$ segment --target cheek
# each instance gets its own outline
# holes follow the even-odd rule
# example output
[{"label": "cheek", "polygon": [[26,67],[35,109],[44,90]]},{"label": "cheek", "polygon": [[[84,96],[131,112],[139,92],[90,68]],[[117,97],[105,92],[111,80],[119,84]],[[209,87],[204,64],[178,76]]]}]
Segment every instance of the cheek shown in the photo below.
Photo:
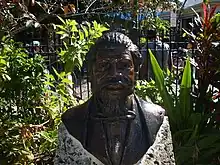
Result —
[{"label": "cheek", "polygon": [[107,73],[100,72],[96,72],[94,75],[94,80],[95,84],[99,86],[100,85],[102,84],[103,80],[104,78],[105,80],[106,74]]},{"label": "cheek", "polygon": [[131,70],[130,68],[129,74],[129,78],[134,81],[135,75],[133,67]]}]

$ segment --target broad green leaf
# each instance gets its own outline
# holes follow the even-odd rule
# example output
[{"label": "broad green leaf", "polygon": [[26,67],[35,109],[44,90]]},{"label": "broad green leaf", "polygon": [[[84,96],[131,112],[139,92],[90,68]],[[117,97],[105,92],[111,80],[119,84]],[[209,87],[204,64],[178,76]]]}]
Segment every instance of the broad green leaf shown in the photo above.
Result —
[{"label": "broad green leaf", "polygon": [[199,124],[197,124],[194,128],[193,132],[192,132],[191,136],[188,141],[187,145],[193,145],[195,142],[199,137]]},{"label": "broad green leaf", "polygon": [[182,146],[178,148],[179,149],[175,151],[175,156],[176,164],[179,165],[194,165],[192,164],[192,160],[193,154],[194,154],[196,149],[195,146]]},{"label": "broad green leaf", "polygon": [[180,90],[180,96],[179,98],[180,104],[179,104],[181,113],[180,111],[181,116],[185,122],[188,119],[192,110],[191,107],[191,94],[190,96],[191,88],[191,68],[189,58],[186,61],[186,63],[183,74]]},{"label": "broad green leaf", "polygon": [[7,62],[3,59],[0,59],[0,64],[6,65]]},{"label": "broad green leaf", "polygon": [[191,69],[190,62],[189,58],[187,58],[186,63],[186,65],[184,69],[183,76],[181,84],[182,89],[183,88],[191,88],[191,84],[192,86],[191,81]]},{"label": "broad green leaf", "polygon": [[66,24],[64,20],[60,17],[57,15],[58,19],[64,24]]},{"label": "broad green leaf", "polygon": [[61,40],[69,37],[69,34],[66,33],[60,36],[62,37],[60,38]]},{"label": "broad green leaf", "polygon": [[[200,155],[203,155],[199,158],[199,162],[203,163],[204,162],[206,161],[206,163],[208,159],[210,163],[211,160],[212,162],[213,155],[214,155],[218,154],[219,156],[220,150],[220,144],[219,142],[217,143],[217,142],[213,144],[215,145],[210,146],[208,149],[200,150]],[[209,165],[211,164],[206,164]],[[215,165],[217,164],[212,164]]]},{"label": "broad green leaf", "polygon": [[67,74],[65,72],[61,72],[60,75],[61,79],[62,78]]},{"label": "broad green leaf", "polygon": [[153,71],[155,76],[155,81],[158,88],[160,92],[162,99],[163,99],[165,108],[168,113],[168,115],[170,119],[173,123],[173,124],[177,122],[175,120],[174,109],[175,111],[174,106],[172,98],[167,91],[165,84],[165,78],[163,72],[158,63],[156,59],[150,49],[148,49],[150,56],[150,58],[152,66]]},{"label": "broad green leaf", "polygon": [[[209,134],[206,135],[202,136],[201,137],[197,142],[197,144],[200,150],[205,149],[212,148],[210,147],[215,147],[217,142],[218,144],[220,140],[220,135],[218,134],[213,134],[215,135]],[[219,149],[220,151],[220,148]]]},{"label": "broad green leaf", "polygon": [[210,3],[210,0],[203,0],[203,3],[207,4],[206,5]]},{"label": "broad green leaf", "polygon": [[104,26],[101,26],[100,31],[103,32],[109,30],[109,29]]},{"label": "broad green leaf", "polygon": [[188,120],[188,124],[186,123],[185,125],[188,127],[193,128],[197,125],[200,125],[202,120],[202,114],[200,113],[195,113],[195,112],[191,114]]},{"label": "broad green leaf", "polygon": [[45,75],[48,79],[55,80],[54,76],[51,74],[45,74]]}]

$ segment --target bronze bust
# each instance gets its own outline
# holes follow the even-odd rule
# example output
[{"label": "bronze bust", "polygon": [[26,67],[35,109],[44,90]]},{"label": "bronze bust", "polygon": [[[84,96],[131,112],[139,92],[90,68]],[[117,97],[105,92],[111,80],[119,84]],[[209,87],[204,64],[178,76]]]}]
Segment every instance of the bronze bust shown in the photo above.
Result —
[{"label": "bronze bust", "polygon": [[[154,141],[156,135],[163,121],[165,112],[160,106],[144,101],[134,94],[135,81],[138,74],[139,68],[142,62],[142,58],[137,46],[124,34],[117,32],[106,32],[92,47],[87,56],[88,63],[93,95],[88,101],[83,104],[68,110],[62,115],[62,121],[65,128],[69,134],[80,142],[83,148],[105,165],[131,165],[137,163],[147,151]],[[58,154],[56,157],[57,164],[65,164],[65,160]],[[60,154],[65,154],[65,151],[60,151]],[[68,150],[63,147],[63,150]],[[66,141],[62,139],[61,142]]]}]

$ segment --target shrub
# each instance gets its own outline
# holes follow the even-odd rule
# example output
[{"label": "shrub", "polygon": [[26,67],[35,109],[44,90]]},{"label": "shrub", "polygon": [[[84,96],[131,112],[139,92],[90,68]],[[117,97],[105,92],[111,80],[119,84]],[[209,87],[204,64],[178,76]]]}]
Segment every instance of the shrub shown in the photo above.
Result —
[{"label": "shrub", "polygon": [[219,156],[220,150],[220,133],[218,127],[216,129],[215,125],[211,121],[215,115],[214,113],[208,114],[194,111],[193,104],[192,105],[191,87],[192,83],[191,76],[191,68],[189,59],[187,59],[183,74],[179,93],[174,101],[171,94],[169,94],[165,85],[165,76],[151,51],[149,49],[153,71],[155,75],[155,79],[156,85],[162,98],[165,108],[169,117],[173,141],[176,160],[177,165],[193,164],[192,165],[205,164],[209,165],[212,164],[214,159]]},{"label": "shrub", "polygon": [[[37,55],[30,58],[27,51],[21,48],[21,45],[8,38],[4,38],[1,43],[0,56],[0,112],[1,116],[0,121],[0,164],[20,164],[24,165],[35,164],[53,164],[53,159],[57,145],[57,130],[61,121],[61,114],[66,110],[83,102],[82,100],[78,100],[69,92],[73,83],[68,77],[73,69],[76,67],[81,67],[87,51],[97,37],[106,29],[101,25],[94,22],[89,31],[88,32],[84,26],[84,32],[88,33],[88,37],[82,37],[81,31],[77,29],[69,29],[74,33],[69,37],[74,38],[74,43],[66,46],[59,54],[65,67],[65,71],[58,73],[54,68],[53,71],[54,75],[48,73],[43,56]],[[71,23],[75,22],[68,20],[63,27],[68,26],[79,28]],[[90,36],[94,36],[90,38],[88,44],[85,40]],[[97,31],[93,29],[102,27]],[[62,29],[62,25],[58,26]],[[80,34],[80,39],[78,38]]]}]

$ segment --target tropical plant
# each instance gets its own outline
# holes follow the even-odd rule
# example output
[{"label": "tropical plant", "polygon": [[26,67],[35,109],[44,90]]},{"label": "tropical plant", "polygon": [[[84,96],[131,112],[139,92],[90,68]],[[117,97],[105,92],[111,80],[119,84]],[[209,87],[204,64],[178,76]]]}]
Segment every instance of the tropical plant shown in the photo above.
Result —
[{"label": "tropical plant", "polygon": [[[57,145],[58,128],[61,121],[61,114],[70,107],[78,105],[80,102],[70,95],[68,91],[68,86],[73,83],[67,78],[68,75],[63,72],[59,74],[54,70],[58,79],[56,80],[52,74],[46,74],[45,77],[46,81],[41,84],[44,85],[40,103],[34,106],[39,110],[37,111],[43,113],[41,117],[41,124],[34,124],[34,120],[38,119],[38,115],[34,113],[30,115],[30,121],[25,121],[22,116],[18,116],[17,119],[8,119],[9,115],[5,115],[0,121],[2,133],[0,137],[1,141],[0,146],[1,155],[0,153],[0,160],[1,164],[43,164],[53,164],[53,159]],[[53,88],[54,90],[50,89]]]},{"label": "tropical plant", "polygon": [[71,87],[73,83],[68,77],[71,74],[63,72],[59,73],[54,69],[54,73],[55,73],[57,78],[51,74],[45,74],[46,78],[47,76],[47,81],[44,82],[44,85],[48,88],[44,88],[44,96],[42,99],[42,104],[39,108],[47,111],[48,119],[46,122],[48,122],[47,127],[41,131],[35,134],[35,138],[40,140],[41,141],[39,145],[38,152],[39,155],[45,159],[43,161],[38,159],[38,161],[51,163],[56,151],[57,145],[58,129],[61,122],[61,114],[71,107],[78,105],[84,101],[78,100],[69,92],[69,88]]},{"label": "tropical plant", "polygon": [[[57,132],[59,125],[61,122],[61,114],[66,110],[83,102],[82,100],[79,100],[74,97],[71,90],[73,83],[69,76],[75,67],[81,67],[86,54],[89,48],[94,42],[97,37],[101,36],[101,33],[107,28],[93,21],[93,25],[88,23],[86,28],[83,24],[80,28],[76,22],[72,20],[66,20],[64,25],[56,26],[62,29],[58,32],[64,41],[68,38],[64,34],[71,34],[69,37],[72,42],[58,53],[65,67],[65,70],[59,73],[56,69],[52,69],[54,74],[49,73],[45,64],[45,59],[41,56],[36,54],[34,57],[30,57],[27,51],[21,47],[20,43],[15,42],[10,38],[4,37],[1,43],[0,56],[0,88],[1,92],[0,97],[0,112],[1,116],[0,121],[0,164],[6,165],[7,164],[53,164],[53,159],[57,145]],[[68,63],[71,59],[72,64]]]},{"label": "tropical plant", "polygon": [[152,80],[149,82],[145,80],[138,80],[136,83],[135,89],[135,93],[140,97],[149,102],[151,102],[161,105],[162,103],[162,98],[161,98],[159,93],[158,88],[157,88],[154,80]]},{"label": "tropical plant", "polygon": [[[209,113],[211,111],[216,111],[216,108],[210,107],[211,101],[211,94],[214,87],[220,90],[219,77],[220,79],[219,68],[220,62],[219,57],[220,43],[219,45],[220,37],[220,14],[215,14],[217,6],[216,4],[212,9],[209,3],[203,2],[203,17],[200,17],[199,14],[194,11],[196,16],[193,23],[191,24],[193,31],[185,31],[187,35],[190,39],[193,45],[195,60],[198,66],[196,71],[198,82],[198,87],[194,94],[197,98],[196,99],[196,111],[201,112]],[[211,84],[212,88],[209,88]]]},{"label": "tropical plant", "polygon": [[[43,83],[45,80],[44,75],[45,67],[44,58],[38,55],[32,58],[28,58],[28,55],[25,49],[21,48],[20,43],[15,43],[12,39],[8,38],[2,38],[0,56],[1,60],[1,80],[0,87],[1,91],[0,96],[2,103],[3,104],[1,108],[0,113],[3,116],[7,116],[12,120],[16,119],[16,120],[20,119],[19,123],[20,122],[24,122],[29,123],[31,120],[32,124],[38,124],[42,122],[42,118],[45,112],[41,111],[40,113],[36,107],[40,103],[43,92]],[[31,117],[35,113],[35,120]]]},{"label": "tropical plant", "polygon": [[162,18],[151,16],[150,16],[145,19],[146,20],[141,21],[141,29],[145,30],[146,29],[155,29],[159,35],[166,36],[164,35],[168,33],[170,28],[170,24],[169,21],[165,20],[160,19]]},{"label": "tropical plant", "polygon": [[150,50],[149,50],[153,71],[155,75],[155,82],[164,103],[163,106],[166,110],[169,117],[174,147],[175,154],[177,165],[193,164],[192,165],[205,164],[209,165],[213,163],[214,158],[218,157],[220,150],[220,133],[218,129],[214,127],[213,123],[208,122],[214,117],[214,114],[208,114],[196,112],[193,107],[191,93],[191,87],[192,83],[191,74],[191,68],[189,59],[186,60],[186,64],[184,70],[180,87],[180,91],[179,94],[175,100],[173,100],[172,95],[168,93],[165,83],[165,76],[156,59]]},{"label": "tropical plant", "polygon": [[59,53],[61,60],[64,64],[64,70],[67,72],[72,72],[74,69],[74,67],[81,68],[85,59],[86,54],[88,51],[91,45],[94,44],[95,40],[101,36],[104,31],[109,30],[104,26],[100,24],[99,24],[95,21],[91,22],[93,23],[85,22],[79,25],[75,20],[68,20],[70,19],[64,20],[59,17],[63,24],[61,25],[55,25],[58,29],[57,34],[60,34],[64,44],[64,47]]},{"label": "tropical plant", "polygon": [[25,165],[27,161],[33,160],[32,145],[30,147],[32,134],[39,130],[43,129],[44,124],[40,125],[49,119],[46,111],[37,107],[41,104],[41,99],[43,95],[43,90],[44,86],[43,82],[45,81],[44,71],[45,67],[43,58],[37,55],[32,58],[28,58],[28,55],[25,49],[19,48],[19,43],[15,43],[12,39],[8,38],[3,38],[1,45],[0,58],[1,56],[1,80],[0,87],[1,91],[0,98],[0,116],[1,114],[0,123],[1,127],[0,146],[0,164],[14,164],[18,162]]},{"label": "tropical plant", "polygon": [[[145,80],[138,80],[136,81],[135,92],[138,96],[147,101],[152,102],[156,104],[158,104],[162,106],[164,105],[163,101],[160,95],[160,93],[154,79],[150,79],[149,81]],[[164,77],[165,77],[165,81],[164,82],[168,92],[172,97],[173,101],[174,99],[175,101],[176,93],[173,89],[173,84],[175,80],[175,75],[167,69],[167,71],[163,71]]]},{"label": "tropical plant", "polygon": [[0,112],[1,116],[0,121],[1,129],[0,142],[0,164],[14,164],[18,163],[23,164],[29,164],[33,163],[35,164],[40,161],[48,162],[44,159],[46,159],[50,162],[53,157],[56,146],[57,130],[60,120],[60,114],[71,106],[77,105],[78,101],[68,93],[68,89],[72,82],[66,77],[69,75],[63,72],[59,74],[54,70],[58,79],[55,79],[53,75],[46,73],[46,66],[43,57],[36,55],[30,59],[26,50],[20,47],[19,43],[15,43],[12,39],[3,37],[0,54],[0,87],[1,91],[0,98]]}]

